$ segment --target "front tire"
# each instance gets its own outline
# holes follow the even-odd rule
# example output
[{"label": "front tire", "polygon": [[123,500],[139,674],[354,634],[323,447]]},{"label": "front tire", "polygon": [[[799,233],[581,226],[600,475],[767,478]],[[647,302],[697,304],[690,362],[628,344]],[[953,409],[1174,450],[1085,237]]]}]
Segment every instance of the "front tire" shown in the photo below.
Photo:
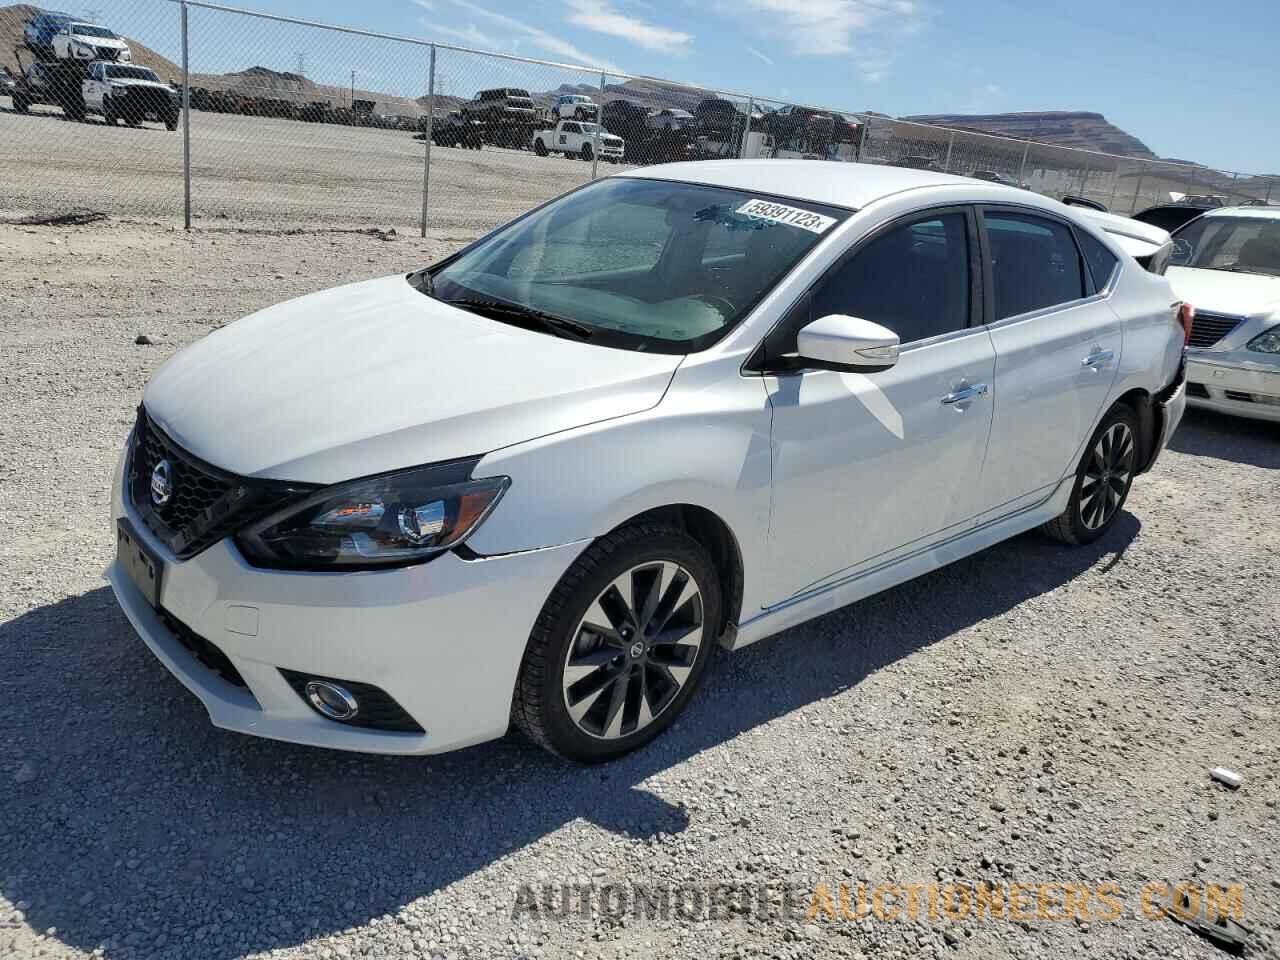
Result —
[{"label": "front tire", "polygon": [[1048,536],[1063,542],[1077,545],[1095,542],[1113,525],[1127,499],[1137,467],[1138,441],[1138,420],[1133,410],[1125,404],[1117,404],[1106,415],[1091,438],[1078,467],[1069,503],[1062,514],[1041,527]]},{"label": "front tire", "polygon": [[676,719],[696,690],[718,641],[722,599],[719,579],[707,552],[684,532],[669,526],[648,523],[624,527],[597,540],[579,557],[554,588],[532,630],[523,659],[512,705],[513,722],[534,742],[563,757],[585,763],[603,762],[624,755],[653,739]]},{"label": "front tire", "polygon": [[593,156],[592,146],[588,143],[583,145],[581,149],[581,159],[585,161],[590,161]]}]

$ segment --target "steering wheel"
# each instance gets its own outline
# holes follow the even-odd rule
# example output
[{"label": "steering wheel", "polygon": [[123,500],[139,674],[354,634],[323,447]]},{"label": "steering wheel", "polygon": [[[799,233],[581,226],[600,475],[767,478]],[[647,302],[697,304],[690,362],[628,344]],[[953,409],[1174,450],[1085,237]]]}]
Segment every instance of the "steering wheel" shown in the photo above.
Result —
[{"label": "steering wheel", "polygon": [[[736,306],[725,297],[717,295],[704,293],[699,293],[698,298],[709,305],[718,308],[726,320],[736,314],[737,310]],[[722,306],[728,309],[721,309]]]}]

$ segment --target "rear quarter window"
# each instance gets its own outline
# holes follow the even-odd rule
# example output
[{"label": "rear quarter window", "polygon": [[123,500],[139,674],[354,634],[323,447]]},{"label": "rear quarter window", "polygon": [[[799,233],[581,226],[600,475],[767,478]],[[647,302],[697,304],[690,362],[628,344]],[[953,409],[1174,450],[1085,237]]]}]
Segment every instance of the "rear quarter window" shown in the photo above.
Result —
[{"label": "rear quarter window", "polygon": [[1119,259],[1097,239],[1084,230],[1078,230],[1077,234],[1083,254],[1091,274],[1095,290],[1101,291],[1107,287],[1119,265]]}]

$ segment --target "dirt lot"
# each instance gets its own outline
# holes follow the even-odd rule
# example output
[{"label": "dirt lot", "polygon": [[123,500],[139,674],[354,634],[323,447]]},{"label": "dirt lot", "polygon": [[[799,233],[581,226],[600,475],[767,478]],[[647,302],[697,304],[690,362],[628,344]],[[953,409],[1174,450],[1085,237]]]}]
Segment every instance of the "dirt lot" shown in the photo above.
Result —
[{"label": "dirt lot", "polygon": [[[197,223],[285,227],[375,225],[418,230],[422,202],[424,145],[408,132],[317,124],[192,111],[193,212]],[[84,124],[68,122],[54,109],[36,108],[26,116],[9,111],[7,97],[0,100],[0,217],[63,211],[69,207],[96,209],[111,214],[179,222],[182,216],[182,134],[150,122],[139,129],[107,128],[93,116]],[[529,152],[488,147],[477,151],[432,146],[429,225],[433,234],[478,233],[590,179],[592,164],[560,157],[539,158]],[[601,162],[600,176],[618,168]]]},{"label": "dirt lot", "polygon": [[[1141,479],[1118,525],[1096,546],[1075,550],[1029,535],[719,661],[685,718],[654,745],[616,764],[594,770],[563,765],[515,738],[430,760],[351,756],[223,734],[132,633],[99,576],[113,549],[107,518],[109,474],[148,375],[173,351],[238,316],[281,299],[347,280],[409,269],[465,240],[321,232],[281,235],[208,230],[192,235],[148,223],[106,222],[71,228],[0,226],[0,522],[0,697],[0,957],[235,957],[736,957],[1213,958],[1217,949],[1169,920],[1143,917],[1143,885],[1180,881],[1244,886],[1243,921],[1258,932],[1253,956],[1280,947],[1280,593],[1280,428],[1191,414],[1153,474]],[[597,912],[512,917],[520,884],[566,883],[597,889],[628,882],[653,885],[792,884],[800,909],[648,919]],[[861,919],[804,916],[815,884],[871,885],[1049,884],[1049,906],[1016,919],[935,914]],[[1097,899],[1066,920],[1062,885],[1113,885],[1121,915],[1108,920]],[[1235,793],[1209,780],[1208,769],[1223,764],[1245,777]],[[0,116],[0,160],[11,123],[59,123]],[[175,141],[174,136],[121,130],[111,136]],[[225,203],[247,184],[226,182]]]}]

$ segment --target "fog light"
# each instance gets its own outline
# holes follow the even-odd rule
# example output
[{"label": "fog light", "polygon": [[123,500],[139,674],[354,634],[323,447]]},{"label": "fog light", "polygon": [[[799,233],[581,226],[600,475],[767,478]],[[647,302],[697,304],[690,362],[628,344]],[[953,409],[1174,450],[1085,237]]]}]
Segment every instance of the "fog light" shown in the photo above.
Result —
[{"label": "fog light", "polygon": [[357,715],[359,708],[356,698],[346,689],[329,681],[311,680],[305,684],[304,693],[311,706],[325,716],[338,721],[349,721]]}]

